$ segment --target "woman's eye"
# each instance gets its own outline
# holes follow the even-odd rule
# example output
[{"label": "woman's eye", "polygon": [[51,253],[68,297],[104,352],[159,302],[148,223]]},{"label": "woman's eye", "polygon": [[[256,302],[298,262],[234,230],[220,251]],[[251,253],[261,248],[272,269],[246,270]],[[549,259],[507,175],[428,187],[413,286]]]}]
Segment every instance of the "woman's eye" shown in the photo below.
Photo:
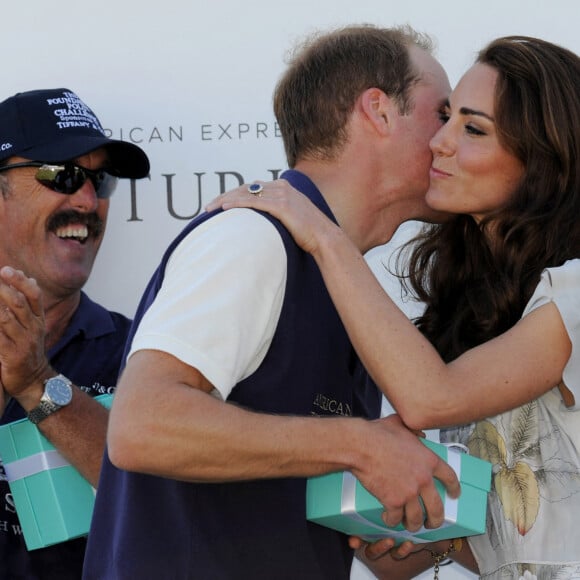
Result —
[{"label": "woman's eye", "polygon": [[440,121],[444,124],[449,120],[449,113],[448,113],[445,111],[441,111],[438,113],[438,117]]},{"label": "woman's eye", "polygon": [[466,125],[465,128],[466,132],[472,135],[485,135],[484,131],[481,130],[477,128],[472,125]]}]

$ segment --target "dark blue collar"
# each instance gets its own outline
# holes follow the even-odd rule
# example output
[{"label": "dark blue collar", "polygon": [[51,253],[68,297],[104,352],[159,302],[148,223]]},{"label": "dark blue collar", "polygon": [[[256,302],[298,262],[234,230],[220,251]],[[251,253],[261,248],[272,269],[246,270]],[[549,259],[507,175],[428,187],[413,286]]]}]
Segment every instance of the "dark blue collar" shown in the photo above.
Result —
[{"label": "dark blue collar", "polygon": [[105,308],[94,302],[82,291],[78,308],[73,315],[69,324],[60,340],[48,351],[48,356],[49,360],[64,348],[77,336],[82,334],[85,338],[90,339],[99,337],[115,331],[116,327],[110,313]]}]

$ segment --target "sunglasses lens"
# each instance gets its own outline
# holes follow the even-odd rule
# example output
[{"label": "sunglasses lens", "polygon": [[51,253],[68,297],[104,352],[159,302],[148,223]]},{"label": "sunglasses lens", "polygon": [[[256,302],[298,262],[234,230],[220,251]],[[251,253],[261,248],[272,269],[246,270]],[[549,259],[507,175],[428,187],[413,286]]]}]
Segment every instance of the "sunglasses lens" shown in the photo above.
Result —
[{"label": "sunglasses lens", "polygon": [[90,176],[98,198],[103,199],[107,199],[111,197],[116,188],[119,179],[103,170],[101,170]]},{"label": "sunglasses lens", "polygon": [[103,199],[109,198],[115,190],[118,179],[103,170],[94,171],[94,172],[72,164],[67,164],[63,165],[45,165],[39,168],[36,174],[36,179],[43,185],[56,192],[69,195],[73,194],[83,186],[87,179],[90,179],[92,183],[98,198]]},{"label": "sunglasses lens", "polygon": [[78,190],[84,183],[86,177],[78,171],[79,168],[72,166],[46,165],[40,167],[36,174],[36,179],[43,185],[58,193],[71,194]]}]

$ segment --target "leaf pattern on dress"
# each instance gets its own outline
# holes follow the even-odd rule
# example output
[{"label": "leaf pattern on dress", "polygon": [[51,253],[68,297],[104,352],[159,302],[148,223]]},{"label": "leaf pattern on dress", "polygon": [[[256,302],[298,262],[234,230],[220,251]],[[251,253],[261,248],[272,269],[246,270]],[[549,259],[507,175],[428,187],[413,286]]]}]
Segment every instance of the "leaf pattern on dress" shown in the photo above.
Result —
[{"label": "leaf pattern on dress", "polygon": [[525,427],[529,420],[529,413],[526,409],[520,417],[514,419],[516,426],[512,425],[516,433],[514,440],[514,445],[509,454],[504,440],[494,425],[488,421],[482,421],[477,424],[469,440],[468,445],[471,453],[489,461],[493,464],[493,480],[495,489],[501,502],[505,517],[515,525],[521,535],[525,535],[531,528],[536,520],[539,509],[539,490],[535,474],[527,463],[523,461],[514,461],[516,453],[520,454],[529,447],[530,440]]},{"label": "leaf pattern on dress", "polygon": [[[539,435],[537,429],[538,406],[536,400],[513,410],[510,414],[510,425],[506,431],[511,434],[509,451],[513,458],[521,458],[525,457],[530,461],[540,461],[539,444],[538,446]],[[537,466],[538,468],[542,465],[538,462]]]},{"label": "leaf pattern on dress", "polygon": [[514,467],[501,469],[494,477],[494,484],[506,518],[516,526],[520,535],[525,536],[535,523],[539,510],[540,500],[538,484],[534,472],[525,462],[518,462]]},{"label": "leaf pattern on dress", "polygon": [[485,420],[476,424],[468,441],[468,447],[471,454],[482,459],[489,461],[494,467],[494,471],[496,471],[496,466],[501,466],[507,464],[507,455],[505,442],[498,432],[496,428],[491,422]]},{"label": "leaf pattern on dress", "polygon": [[574,495],[580,492],[580,475],[575,465],[571,462],[567,461],[560,457],[551,457],[545,461],[544,467],[535,472],[540,488],[540,493],[543,499],[550,502],[554,502],[561,501]]}]

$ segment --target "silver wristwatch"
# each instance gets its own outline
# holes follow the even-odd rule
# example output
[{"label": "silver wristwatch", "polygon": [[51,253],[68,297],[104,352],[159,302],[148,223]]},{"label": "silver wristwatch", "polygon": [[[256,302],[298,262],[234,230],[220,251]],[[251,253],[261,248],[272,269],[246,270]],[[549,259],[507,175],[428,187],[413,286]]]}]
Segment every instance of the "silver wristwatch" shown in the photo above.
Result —
[{"label": "silver wristwatch", "polygon": [[61,408],[69,404],[72,399],[72,384],[70,380],[60,373],[59,375],[48,379],[44,382],[45,387],[44,392],[40,400],[40,404],[28,413],[28,418],[32,423],[37,424],[44,419]]}]

